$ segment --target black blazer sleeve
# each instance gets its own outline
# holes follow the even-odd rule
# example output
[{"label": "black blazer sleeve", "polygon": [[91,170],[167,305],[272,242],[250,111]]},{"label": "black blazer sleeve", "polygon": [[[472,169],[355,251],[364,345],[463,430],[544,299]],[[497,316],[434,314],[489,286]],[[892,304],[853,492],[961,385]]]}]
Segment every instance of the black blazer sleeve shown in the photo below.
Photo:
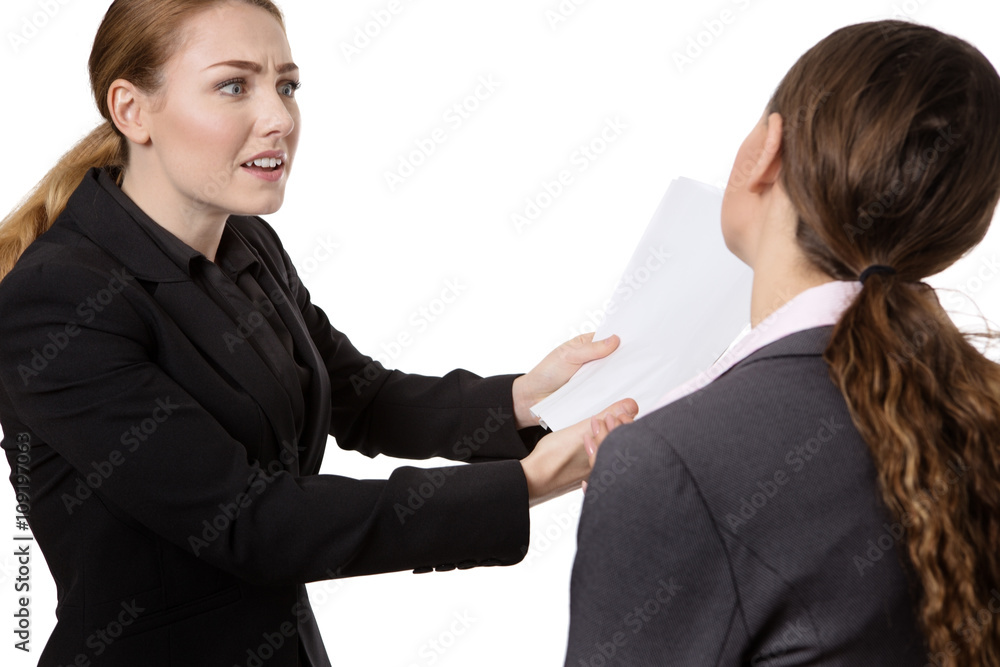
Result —
[{"label": "black blazer sleeve", "polygon": [[270,237],[260,241],[264,253],[275,247],[281,255],[273,258],[273,267],[290,288],[312,338],[326,364],[331,382],[332,402],[331,433],[341,448],[355,450],[369,456],[384,454],[398,458],[419,459],[438,457],[460,461],[477,462],[525,457],[546,432],[541,426],[516,430],[513,412],[512,384],[517,375],[506,375],[483,378],[460,368],[440,378],[391,370],[356,349],[344,334],[333,327],[324,311],[314,304],[275,232],[265,220],[255,218]]},{"label": "black blazer sleeve", "polygon": [[[127,290],[107,301],[108,272],[80,260],[80,255],[65,247],[49,246],[43,258],[8,274],[0,291],[0,377],[15,416],[4,425],[28,429],[70,463],[80,477],[93,473],[103,476],[94,495],[166,540],[217,567],[255,583],[300,583],[329,578],[467,562],[473,565],[514,563],[522,559],[528,540],[527,487],[519,462],[507,461],[426,471],[403,467],[384,481],[358,481],[334,475],[294,476],[282,470],[273,475],[248,463],[246,450],[209,413],[150,359],[158,340],[142,310],[158,307],[141,289]],[[360,363],[360,357],[333,333],[321,311],[311,308],[302,290],[303,305],[315,334],[339,376],[347,365]],[[365,431],[352,426],[346,409],[334,430],[359,439]],[[426,489],[416,510],[401,512],[417,489]]]},{"label": "black blazer sleeve", "polygon": [[729,644],[739,645],[746,639],[735,589],[729,570],[725,550],[709,513],[691,476],[666,442],[639,422],[616,429],[601,446],[588,486],[578,534],[578,552],[572,574],[571,619],[566,667],[598,664],[617,665],[705,665],[736,664],[718,660]]}]

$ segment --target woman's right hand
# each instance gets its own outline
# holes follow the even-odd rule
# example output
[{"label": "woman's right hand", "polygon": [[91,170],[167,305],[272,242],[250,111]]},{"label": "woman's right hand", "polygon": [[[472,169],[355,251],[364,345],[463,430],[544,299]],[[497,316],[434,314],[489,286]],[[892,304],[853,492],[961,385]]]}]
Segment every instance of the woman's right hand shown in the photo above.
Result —
[{"label": "woman's right hand", "polygon": [[610,406],[599,414],[564,429],[550,433],[539,441],[532,452],[521,462],[528,485],[530,507],[581,487],[582,483],[588,478],[596,456],[596,450],[612,430],[622,424],[631,423],[639,408],[634,399],[623,399]]}]

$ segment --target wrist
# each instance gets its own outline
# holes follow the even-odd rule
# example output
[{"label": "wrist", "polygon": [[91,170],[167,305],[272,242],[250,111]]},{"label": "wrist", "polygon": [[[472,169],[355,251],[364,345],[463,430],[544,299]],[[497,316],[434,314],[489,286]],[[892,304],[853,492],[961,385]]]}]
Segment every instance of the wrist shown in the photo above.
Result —
[{"label": "wrist", "polygon": [[521,375],[513,380],[512,391],[513,410],[515,419],[515,428],[520,429],[539,425],[538,419],[531,413],[530,408],[535,402],[527,393],[525,389],[526,375]]},{"label": "wrist", "polygon": [[[577,457],[566,458],[566,452],[557,447],[538,447],[527,458],[520,460],[527,484],[529,507],[537,505],[580,487],[580,483],[589,471],[589,466],[577,470],[579,461],[573,461]],[[551,434],[545,437],[551,438]]]},{"label": "wrist", "polygon": [[552,495],[551,480],[551,475],[542,469],[542,462],[536,457],[529,457],[520,461],[525,476],[528,493],[528,506],[532,507],[541,503],[548,499]]}]

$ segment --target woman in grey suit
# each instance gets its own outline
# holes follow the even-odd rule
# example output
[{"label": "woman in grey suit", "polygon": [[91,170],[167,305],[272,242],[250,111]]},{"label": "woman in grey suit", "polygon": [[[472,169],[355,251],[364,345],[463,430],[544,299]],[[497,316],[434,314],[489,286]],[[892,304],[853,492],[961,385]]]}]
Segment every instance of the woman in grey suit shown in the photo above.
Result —
[{"label": "woman in grey suit", "polygon": [[661,408],[611,433],[601,447],[587,490],[573,575],[567,666],[638,665],[999,665],[1000,655],[1000,370],[955,327],[924,278],[942,271],[974,247],[987,233],[1000,193],[1000,76],[972,45],[928,27],[888,20],[839,29],[803,55],[787,74],[738,153],[723,203],[722,226],[728,248],[754,269],[750,333],[708,371],[663,398]]}]

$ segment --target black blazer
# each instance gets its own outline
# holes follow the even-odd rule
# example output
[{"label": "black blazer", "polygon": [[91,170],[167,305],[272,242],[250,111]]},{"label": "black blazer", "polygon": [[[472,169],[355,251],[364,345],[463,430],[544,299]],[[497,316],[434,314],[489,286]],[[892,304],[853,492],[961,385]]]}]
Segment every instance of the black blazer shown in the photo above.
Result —
[{"label": "black blazer", "polygon": [[830,379],[822,355],[833,327],[820,327],[789,335],[754,352],[704,388],[611,433],[599,451],[583,505],[571,589],[571,620],[566,667],[598,665],[667,666],[920,666],[930,661],[915,617],[918,586],[899,542],[903,530],[881,501],[870,451],[851,421],[844,398]]},{"label": "black blazer", "polygon": [[[281,292],[276,306],[312,376],[305,429],[298,442],[287,394],[252,345],[233,345],[226,335],[255,336],[252,326],[243,330],[162,251],[100,182],[98,169],[90,171],[73,195],[65,212],[24,254],[0,285],[0,421],[14,486],[30,502],[29,523],[58,588],[57,624],[42,655],[40,665],[96,664],[135,667],[248,664],[254,654],[270,667],[329,664],[302,584],[316,580],[410,569],[422,571],[517,563],[527,549],[529,531],[526,481],[517,460],[528,453],[540,431],[517,433],[512,412],[511,375],[484,379],[460,369],[438,379],[390,371],[358,352],[311,301],[272,228],[258,217],[230,217],[226,230],[251,248],[261,266],[257,280],[268,293]],[[343,448],[415,459],[436,456],[487,463],[427,470],[401,466],[386,480],[359,481],[319,472],[328,434]],[[31,458],[28,467],[17,463],[19,450]]]}]

